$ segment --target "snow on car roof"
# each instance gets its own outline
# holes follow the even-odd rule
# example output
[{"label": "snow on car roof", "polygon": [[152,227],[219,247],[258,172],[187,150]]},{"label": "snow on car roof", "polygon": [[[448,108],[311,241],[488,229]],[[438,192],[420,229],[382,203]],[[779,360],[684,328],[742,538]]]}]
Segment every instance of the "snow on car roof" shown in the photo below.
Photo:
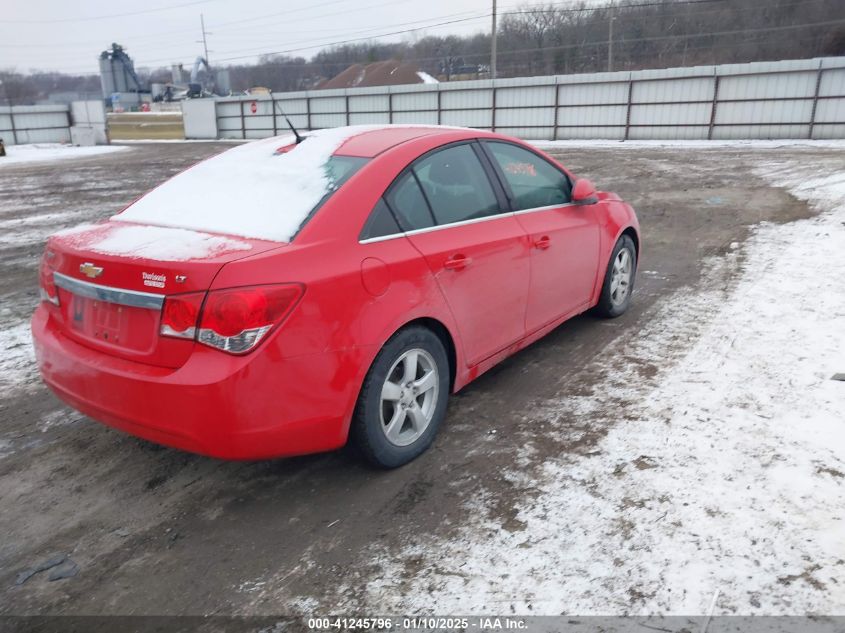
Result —
[{"label": "snow on car roof", "polygon": [[314,208],[329,190],[331,184],[325,169],[326,162],[348,138],[385,126],[352,126],[321,130],[309,134],[304,142],[283,153],[276,150],[294,142],[294,136],[268,138],[238,146],[197,164],[164,183],[138,200],[112,219],[118,221],[174,227],[288,243]]}]

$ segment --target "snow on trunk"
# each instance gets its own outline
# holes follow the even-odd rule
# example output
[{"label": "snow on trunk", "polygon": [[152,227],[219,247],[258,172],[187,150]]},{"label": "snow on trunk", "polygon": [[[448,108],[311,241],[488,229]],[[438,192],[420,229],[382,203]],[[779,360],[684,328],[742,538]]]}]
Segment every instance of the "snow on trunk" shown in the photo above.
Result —
[{"label": "snow on trunk", "polygon": [[128,225],[114,228],[101,238],[92,239],[84,243],[84,248],[97,253],[125,256],[131,258],[145,258],[163,261],[184,261],[207,258],[231,252],[251,250],[249,243],[224,237],[191,230],[153,226],[135,225]]}]

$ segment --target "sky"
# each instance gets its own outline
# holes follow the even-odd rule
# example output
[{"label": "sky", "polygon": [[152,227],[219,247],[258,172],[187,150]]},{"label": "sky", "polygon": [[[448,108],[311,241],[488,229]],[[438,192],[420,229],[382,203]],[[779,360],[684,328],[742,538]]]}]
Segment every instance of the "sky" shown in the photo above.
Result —
[{"label": "sky", "polygon": [[[148,3],[126,0],[0,0],[0,70],[51,70],[77,74],[98,72],[97,57],[113,42],[121,44],[135,61],[136,68],[168,67],[173,63],[191,64],[202,52],[200,14],[204,16],[211,65],[255,62],[259,54],[281,52],[295,56],[309,57],[329,43],[352,39],[371,38],[406,29],[415,31],[379,38],[392,41],[417,38],[427,35],[465,34],[490,30],[491,0],[254,0],[152,0]],[[497,0],[501,11],[528,4],[531,0]]]}]

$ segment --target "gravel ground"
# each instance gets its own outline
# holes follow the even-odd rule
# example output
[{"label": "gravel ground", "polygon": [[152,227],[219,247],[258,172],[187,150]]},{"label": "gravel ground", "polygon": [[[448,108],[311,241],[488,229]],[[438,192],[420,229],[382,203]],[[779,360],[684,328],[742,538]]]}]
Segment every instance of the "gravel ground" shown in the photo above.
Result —
[{"label": "gravel ground", "polygon": [[[633,308],[619,320],[577,317],[479,379],[452,399],[444,427],[432,450],[408,466],[388,473],[371,470],[348,451],[276,461],[227,463],[161,448],[101,426],[61,405],[40,383],[34,371],[26,322],[37,301],[37,263],[45,237],[56,229],[105,217],[178,170],[229,145],[210,143],[135,144],[128,151],[65,161],[8,165],[0,175],[0,348],[0,561],[0,614],[250,614],[426,611],[493,613],[703,613],[712,605],[717,613],[845,613],[842,528],[843,457],[799,434],[808,429],[843,435],[825,407],[845,403],[843,392],[771,370],[773,352],[786,366],[835,362],[841,346],[817,355],[822,337],[845,312],[840,283],[814,311],[790,309],[823,290],[817,274],[792,275],[796,269],[815,271],[822,256],[835,256],[842,223],[828,213],[838,202],[801,185],[813,177],[821,188],[845,170],[845,152],[835,147],[733,148],[634,147],[566,147],[553,150],[571,169],[629,200],[639,212],[645,248]],[[78,573],[51,583],[48,569],[16,585],[20,573],[59,554],[70,557]],[[775,420],[804,407],[820,412],[809,428],[799,416],[780,435],[758,420]],[[758,388],[788,395],[781,403],[748,396]],[[801,314],[817,328],[817,337],[803,336]],[[788,319],[789,329],[761,326]],[[53,569],[73,570],[67,560]]]}]

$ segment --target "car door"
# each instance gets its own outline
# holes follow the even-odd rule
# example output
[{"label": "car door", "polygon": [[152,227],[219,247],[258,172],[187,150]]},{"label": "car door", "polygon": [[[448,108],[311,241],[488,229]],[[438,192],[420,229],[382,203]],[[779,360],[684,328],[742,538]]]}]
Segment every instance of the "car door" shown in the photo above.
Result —
[{"label": "car door", "polygon": [[434,151],[415,161],[388,190],[385,199],[411,242],[425,258],[455,318],[465,353],[467,365],[472,366],[524,337],[524,315],[528,292],[529,270],[529,250],[527,237],[520,224],[507,209],[507,202],[497,182],[479,158],[480,149],[476,143],[460,143]]},{"label": "car door", "polygon": [[570,202],[571,183],[568,176],[541,156],[515,144],[496,141],[483,141],[484,146],[506,188],[515,216],[528,235],[530,242],[530,283],[526,314],[526,331],[531,332],[566,315],[570,315],[586,307],[592,296],[598,268],[600,233],[595,205],[575,205]]}]

